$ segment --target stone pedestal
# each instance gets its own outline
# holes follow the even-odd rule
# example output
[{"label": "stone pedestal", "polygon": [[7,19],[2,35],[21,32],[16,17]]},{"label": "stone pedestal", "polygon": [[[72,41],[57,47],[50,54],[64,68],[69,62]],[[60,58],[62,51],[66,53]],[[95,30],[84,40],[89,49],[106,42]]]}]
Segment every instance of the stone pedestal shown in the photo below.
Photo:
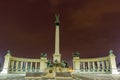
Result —
[{"label": "stone pedestal", "polygon": [[57,60],[59,64],[61,61],[61,54],[54,54],[53,57],[53,62],[55,62]]},{"label": "stone pedestal", "polygon": [[47,58],[41,58],[40,67],[40,71],[43,72],[47,67]]},{"label": "stone pedestal", "polygon": [[5,54],[5,59],[2,72],[0,73],[3,74],[8,74],[9,65],[10,63],[10,59],[11,56],[10,53],[9,49],[6,55]]},{"label": "stone pedestal", "polygon": [[117,68],[116,65],[116,59],[115,61],[116,56],[112,53],[111,52],[109,56],[110,62],[110,69],[112,74],[118,74]]},{"label": "stone pedestal", "polygon": [[78,72],[80,72],[80,64],[79,57],[74,57],[73,60],[73,69],[75,73]]}]

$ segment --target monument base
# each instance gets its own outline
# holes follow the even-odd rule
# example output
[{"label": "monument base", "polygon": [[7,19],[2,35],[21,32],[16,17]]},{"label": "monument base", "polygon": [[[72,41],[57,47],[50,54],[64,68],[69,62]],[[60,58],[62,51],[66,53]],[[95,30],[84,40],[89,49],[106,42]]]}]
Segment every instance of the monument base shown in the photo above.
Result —
[{"label": "monument base", "polygon": [[53,68],[48,68],[43,72],[36,72],[26,73],[26,77],[24,78],[31,79],[37,79],[35,78],[40,79],[68,79],[72,80],[72,76],[70,72],[66,71],[69,69],[66,69],[58,67],[51,67]]}]

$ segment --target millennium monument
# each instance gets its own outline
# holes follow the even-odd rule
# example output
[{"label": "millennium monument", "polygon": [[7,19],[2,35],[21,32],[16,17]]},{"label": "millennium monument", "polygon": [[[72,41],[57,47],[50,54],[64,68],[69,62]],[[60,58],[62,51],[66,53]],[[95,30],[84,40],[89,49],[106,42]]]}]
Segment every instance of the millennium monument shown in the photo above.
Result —
[{"label": "millennium monument", "polygon": [[80,52],[75,52],[71,55],[73,55],[73,61],[72,59],[73,65],[73,69],[70,69],[69,66],[66,61],[62,60],[61,61],[61,56],[59,43],[60,38],[59,33],[60,24],[59,15],[56,15],[55,26],[55,51],[53,55],[53,60],[48,60],[47,58],[47,54],[45,53],[41,53],[41,55],[40,59],[36,59],[22,58],[12,56],[10,50],[8,50],[6,56],[5,54],[5,58],[3,68],[1,74],[16,74],[14,73],[21,74],[26,74],[26,78],[27,78],[36,74],[36,75],[41,77],[42,74],[42,77],[63,77],[63,76],[67,78],[71,78],[71,74],[86,73],[90,73],[105,74],[103,73],[112,74],[118,74],[117,68],[116,65],[116,57],[113,52],[113,50],[111,50],[109,51],[109,55],[105,57],[91,58],[80,58],[79,53]]}]

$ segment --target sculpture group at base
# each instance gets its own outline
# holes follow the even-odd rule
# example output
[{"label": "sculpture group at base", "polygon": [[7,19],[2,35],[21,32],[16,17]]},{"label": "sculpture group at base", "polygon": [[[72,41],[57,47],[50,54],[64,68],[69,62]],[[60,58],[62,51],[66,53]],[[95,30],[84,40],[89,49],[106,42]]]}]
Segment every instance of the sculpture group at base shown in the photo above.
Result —
[{"label": "sculpture group at base", "polygon": [[[72,80],[72,76],[70,72],[69,71],[68,65],[66,61],[62,60],[61,63],[57,63],[59,62],[56,60],[54,62],[51,60],[49,60],[45,63],[47,64],[47,68],[43,70],[45,71],[41,72],[28,72],[26,73],[26,77],[24,77],[28,79],[35,78],[47,79],[51,79],[64,78],[71,79]],[[41,54],[43,55],[43,53]],[[41,56],[43,57],[45,56]]]}]

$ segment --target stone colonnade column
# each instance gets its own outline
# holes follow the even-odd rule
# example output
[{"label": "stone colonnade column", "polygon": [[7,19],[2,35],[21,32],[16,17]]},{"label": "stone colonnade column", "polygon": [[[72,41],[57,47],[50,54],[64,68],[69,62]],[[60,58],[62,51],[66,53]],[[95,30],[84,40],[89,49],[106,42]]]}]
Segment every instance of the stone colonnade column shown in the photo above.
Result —
[{"label": "stone colonnade column", "polygon": [[16,73],[18,70],[18,61],[16,61]]},{"label": "stone colonnade column", "polygon": [[14,61],[12,59],[11,64],[12,71],[11,69],[12,73],[14,70]]},{"label": "stone colonnade column", "polygon": [[88,60],[87,65],[87,71],[90,72],[90,62]]},{"label": "stone colonnade column", "polygon": [[92,65],[93,73],[95,70],[95,60],[94,62],[93,60]]},{"label": "stone colonnade column", "polygon": [[[73,57],[73,69],[75,73],[78,72],[80,72],[80,64],[79,57]],[[82,61],[82,63],[83,63],[83,62]]]},{"label": "stone colonnade column", "polygon": [[117,68],[116,65],[116,59],[115,61],[116,56],[114,55],[112,50],[109,52],[110,56],[109,54],[110,65],[110,69],[112,70],[110,70],[112,74],[118,74]]},{"label": "stone colonnade column", "polygon": [[20,69],[21,73],[23,70],[23,61],[21,61],[21,65]]},{"label": "stone colonnade column", "polygon": [[40,71],[43,72],[47,67],[47,63],[46,65],[47,59],[46,57],[41,57],[40,66]]},{"label": "stone colonnade column", "polygon": [[105,66],[104,61],[102,61],[102,72],[104,72]]},{"label": "stone colonnade column", "polygon": [[32,62],[30,62],[30,70],[32,73]]},{"label": "stone colonnade column", "polygon": [[83,62],[83,72],[85,72],[85,62]]},{"label": "stone colonnade column", "polygon": [[100,68],[100,64],[98,60],[97,62],[97,72],[99,72]]},{"label": "stone colonnade column", "polygon": [[35,72],[37,72],[37,62],[35,62]]},{"label": "stone colonnade column", "polygon": [[25,69],[26,73],[28,70],[28,62],[26,62]]},{"label": "stone colonnade column", "polygon": [[110,70],[109,67],[110,69],[109,64],[109,60],[106,60],[106,72],[107,72]]}]

